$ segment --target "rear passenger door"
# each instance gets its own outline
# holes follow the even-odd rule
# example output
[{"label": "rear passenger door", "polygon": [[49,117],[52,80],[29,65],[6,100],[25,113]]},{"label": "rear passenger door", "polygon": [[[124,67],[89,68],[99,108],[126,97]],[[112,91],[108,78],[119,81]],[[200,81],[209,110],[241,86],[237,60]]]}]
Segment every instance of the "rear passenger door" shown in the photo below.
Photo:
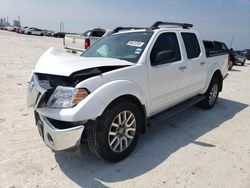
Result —
[{"label": "rear passenger door", "polygon": [[[151,115],[156,113],[179,102],[185,96],[186,78],[187,74],[186,73],[186,65],[182,58],[181,50],[179,41],[180,41],[179,36],[174,32],[166,32],[159,34],[155,41],[151,51],[149,55],[150,55],[149,59],[150,63],[148,66],[149,88],[149,92],[151,103]],[[165,62],[159,63],[161,64],[154,65],[154,59],[158,53],[166,50],[170,50],[174,52],[174,57],[171,61]]]},{"label": "rear passenger door", "polygon": [[186,53],[185,60],[187,63],[188,84],[188,89],[187,94],[192,95],[199,94],[199,92],[203,89],[205,82],[206,77],[207,67],[205,56],[198,39],[195,33],[187,32],[181,32],[181,34],[185,48]]}]

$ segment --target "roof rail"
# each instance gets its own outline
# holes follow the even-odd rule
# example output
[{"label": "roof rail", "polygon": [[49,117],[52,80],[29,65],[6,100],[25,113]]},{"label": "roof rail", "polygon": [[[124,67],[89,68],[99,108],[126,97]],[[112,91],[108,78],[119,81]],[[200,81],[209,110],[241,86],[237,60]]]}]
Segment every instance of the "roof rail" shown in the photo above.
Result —
[{"label": "roof rail", "polygon": [[110,34],[116,33],[123,30],[132,30],[145,29],[149,29],[145,27],[118,27],[114,29]]},{"label": "roof rail", "polygon": [[114,29],[114,30],[109,33],[111,34],[116,33],[123,30],[136,30],[140,29],[153,30],[159,28],[160,25],[165,25],[180,26],[184,29],[192,28],[193,26],[192,24],[184,23],[167,22],[166,22],[159,21],[155,22],[151,27],[118,27]]},{"label": "roof rail", "polygon": [[194,26],[192,24],[184,23],[180,23],[170,22],[166,22],[158,21],[154,23],[151,27],[152,30],[159,28],[160,25],[167,25],[180,26],[184,29],[192,28]]}]

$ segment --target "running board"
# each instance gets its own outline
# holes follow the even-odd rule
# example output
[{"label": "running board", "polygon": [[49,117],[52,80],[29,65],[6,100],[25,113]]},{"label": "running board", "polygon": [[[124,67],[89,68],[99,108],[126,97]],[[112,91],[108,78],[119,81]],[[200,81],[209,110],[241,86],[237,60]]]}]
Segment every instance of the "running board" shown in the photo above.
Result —
[{"label": "running board", "polygon": [[183,102],[165,110],[162,112],[153,116],[148,119],[148,124],[149,126],[155,124],[157,124],[165,120],[166,120],[180,112],[200,102],[205,99],[205,96],[201,95],[198,95],[198,96],[191,98]]}]

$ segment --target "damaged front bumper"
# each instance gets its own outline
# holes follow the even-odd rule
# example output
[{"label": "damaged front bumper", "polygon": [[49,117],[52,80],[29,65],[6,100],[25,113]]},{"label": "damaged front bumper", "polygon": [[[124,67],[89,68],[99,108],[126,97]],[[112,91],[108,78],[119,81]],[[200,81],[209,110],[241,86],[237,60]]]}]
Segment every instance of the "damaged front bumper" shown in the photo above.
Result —
[{"label": "damaged front bumper", "polygon": [[38,128],[39,132],[45,143],[49,147],[53,150],[57,151],[64,150],[72,148],[79,146],[84,128],[83,121],[79,122],[60,121],[52,119],[38,112],[40,108],[39,107],[43,101],[42,99],[45,97],[47,92],[51,87],[48,81],[44,80],[40,81],[34,74],[30,81],[27,96],[27,102],[28,106],[33,108],[35,112],[35,116],[36,124]]},{"label": "damaged front bumper", "polygon": [[80,145],[81,139],[82,134],[84,129],[84,125],[79,125],[67,128],[56,128],[56,126],[51,123],[49,119],[35,112],[36,125],[37,125],[39,132],[45,143],[48,147],[55,151],[59,151],[77,147]]}]

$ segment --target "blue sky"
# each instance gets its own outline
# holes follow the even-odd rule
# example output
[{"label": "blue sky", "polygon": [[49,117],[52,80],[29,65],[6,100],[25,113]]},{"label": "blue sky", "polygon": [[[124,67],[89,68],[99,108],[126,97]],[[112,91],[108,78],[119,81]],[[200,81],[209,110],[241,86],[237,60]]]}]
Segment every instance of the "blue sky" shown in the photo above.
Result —
[{"label": "blue sky", "polygon": [[224,41],[229,46],[233,34],[234,36],[233,48],[240,49],[250,48],[250,0],[192,0],[104,0],[18,0],[0,0],[0,17],[9,16],[9,20],[11,21],[21,15],[21,24],[24,26],[34,26],[47,29],[59,30],[59,24],[61,20],[64,21],[65,31],[74,32],[82,32],[87,29],[93,27],[102,27],[111,29],[117,26],[150,26],[154,22],[158,20],[167,21],[193,23],[195,28],[200,34],[203,39]]}]

